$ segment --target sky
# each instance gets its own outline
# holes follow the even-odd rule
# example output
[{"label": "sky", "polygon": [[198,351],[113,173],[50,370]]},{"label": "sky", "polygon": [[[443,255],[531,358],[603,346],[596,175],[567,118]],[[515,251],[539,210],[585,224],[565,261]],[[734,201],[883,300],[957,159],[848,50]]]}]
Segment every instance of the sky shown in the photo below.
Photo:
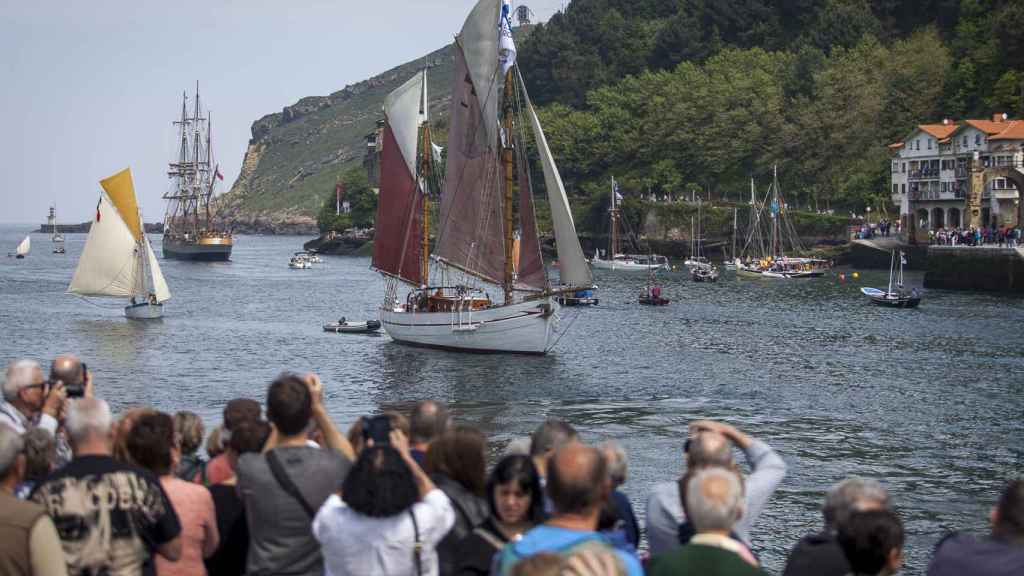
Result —
[{"label": "sky", "polygon": [[[225,193],[238,175],[253,121],[311,95],[326,95],[449,44],[477,0],[175,0],[3,1],[0,22],[0,107],[4,112],[0,152],[4,177],[0,183],[0,223],[43,224],[50,205],[56,203],[61,224],[91,220],[98,200],[99,180],[130,166],[145,221],[162,221],[164,210],[162,195],[168,189],[167,164],[174,156],[176,132],[172,122],[180,113],[182,92],[192,93],[198,80],[202,104],[212,112],[214,156],[225,178],[217,190]],[[525,0],[538,21],[545,21],[569,0]]]}]

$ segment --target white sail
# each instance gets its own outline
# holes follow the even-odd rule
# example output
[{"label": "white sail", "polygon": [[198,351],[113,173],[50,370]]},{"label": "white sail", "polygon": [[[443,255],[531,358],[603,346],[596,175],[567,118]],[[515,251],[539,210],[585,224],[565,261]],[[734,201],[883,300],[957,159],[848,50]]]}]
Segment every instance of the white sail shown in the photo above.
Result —
[{"label": "white sail", "polygon": [[151,246],[147,239],[144,242],[148,256],[149,268],[155,295],[158,302],[163,302],[171,298],[170,292]]},{"label": "white sail", "polygon": [[24,256],[28,254],[31,248],[31,243],[30,236],[26,236],[22,241],[16,248],[16,255]]},{"label": "white sail", "polygon": [[458,39],[459,44],[462,48],[470,75],[482,112],[488,143],[497,144],[498,132],[498,86],[504,80],[499,71],[499,19],[501,11],[501,0],[480,0],[473,9],[465,22]]},{"label": "white sail", "polygon": [[132,233],[113,206],[105,193],[101,193],[97,219],[92,224],[84,248],[68,290],[71,293],[86,296],[135,296],[137,290],[140,259],[137,253],[138,245]]},{"label": "white sail", "polygon": [[409,169],[409,175],[417,175],[416,165],[418,132],[420,124],[426,120],[426,106],[421,114],[421,99],[425,97],[425,71],[421,71],[386,97],[384,104],[384,113],[403,157]]},{"label": "white sail", "polygon": [[[576,231],[568,200],[563,183],[549,148],[535,109],[527,96],[527,107],[544,174],[558,254],[561,284],[579,286],[591,286],[593,282],[591,271],[584,256]],[[525,95],[525,84],[523,88]]]}]

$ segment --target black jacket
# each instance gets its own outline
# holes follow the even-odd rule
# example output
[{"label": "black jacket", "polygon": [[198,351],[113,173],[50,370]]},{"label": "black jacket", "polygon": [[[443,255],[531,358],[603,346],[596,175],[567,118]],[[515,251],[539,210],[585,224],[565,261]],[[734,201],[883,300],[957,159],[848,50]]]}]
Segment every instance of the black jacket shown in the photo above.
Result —
[{"label": "black jacket", "polygon": [[806,536],[799,541],[790,553],[782,576],[844,576],[850,573],[850,568],[844,553],[835,536],[827,532]]}]

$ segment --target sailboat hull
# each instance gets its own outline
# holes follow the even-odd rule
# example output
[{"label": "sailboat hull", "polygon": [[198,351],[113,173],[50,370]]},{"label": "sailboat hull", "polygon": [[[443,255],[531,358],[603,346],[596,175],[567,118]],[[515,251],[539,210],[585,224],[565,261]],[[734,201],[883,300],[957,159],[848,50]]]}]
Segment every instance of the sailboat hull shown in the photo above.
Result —
[{"label": "sailboat hull", "polygon": [[628,272],[648,272],[654,270],[667,269],[667,265],[660,263],[644,264],[646,263],[639,263],[632,259],[621,259],[605,260],[596,257],[590,260],[590,265],[595,269],[601,269]]},{"label": "sailboat hull", "polygon": [[464,352],[495,353],[546,354],[551,338],[557,329],[557,318],[558,304],[551,299],[525,302],[460,313],[450,312],[425,312],[381,309],[380,319],[385,331],[397,342],[410,345]]},{"label": "sailboat hull", "polygon": [[157,319],[162,318],[162,309],[163,305],[159,303],[153,304],[146,302],[126,306],[124,310],[126,317],[130,319],[138,319],[142,320],[149,319]]},{"label": "sailboat hull", "polygon": [[200,261],[230,261],[233,244],[232,237],[218,237],[202,238],[197,241],[180,238],[172,238],[165,235],[162,241],[163,258],[170,259]]}]

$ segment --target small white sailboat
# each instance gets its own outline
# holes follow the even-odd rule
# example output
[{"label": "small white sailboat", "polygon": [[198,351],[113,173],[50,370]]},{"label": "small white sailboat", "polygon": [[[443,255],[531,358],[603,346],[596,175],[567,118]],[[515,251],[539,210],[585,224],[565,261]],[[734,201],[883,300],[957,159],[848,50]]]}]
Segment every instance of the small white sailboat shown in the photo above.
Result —
[{"label": "small white sailboat", "polygon": [[619,223],[621,219],[621,211],[619,207],[622,197],[618,190],[618,185],[613,177],[611,183],[611,202],[609,211],[610,225],[609,247],[606,255],[607,259],[602,258],[600,250],[596,250],[593,258],[588,261],[594,269],[613,270],[631,272],[643,272],[661,270],[666,270],[670,268],[667,257],[652,254],[648,255],[628,254],[621,253],[620,244]]},{"label": "small white sailboat", "polygon": [[23,259],[29,254],[31,247],[31,240],[30,236],[26,236],[22,241],[17,247],[14,255],[16,259]]},{"label": "small white sailboat", "polygon": [[892,250],[891,257],[889,281],[886,291],[871,287],[861,287],[861,292],[870,298],[873,303],[886,307],[909,308],[917,307],[920,303],[921,297],[919,292],[915,289],[908,290],[904,285],[903,268],[906,262],[905,256],[902,250],[899,251],[898,272],[897,265],[896,250]]},{"label": "small white sailboat", "polygon": [[69,288],[68,293],[84,296],[113,297],[127,297],[131,302],[124,309],[126,317],[133,319],[156,319],[162,316],[163,302],[172,297],[144,231],[129,168],[99,182],[102,187],[95,217]]}]

